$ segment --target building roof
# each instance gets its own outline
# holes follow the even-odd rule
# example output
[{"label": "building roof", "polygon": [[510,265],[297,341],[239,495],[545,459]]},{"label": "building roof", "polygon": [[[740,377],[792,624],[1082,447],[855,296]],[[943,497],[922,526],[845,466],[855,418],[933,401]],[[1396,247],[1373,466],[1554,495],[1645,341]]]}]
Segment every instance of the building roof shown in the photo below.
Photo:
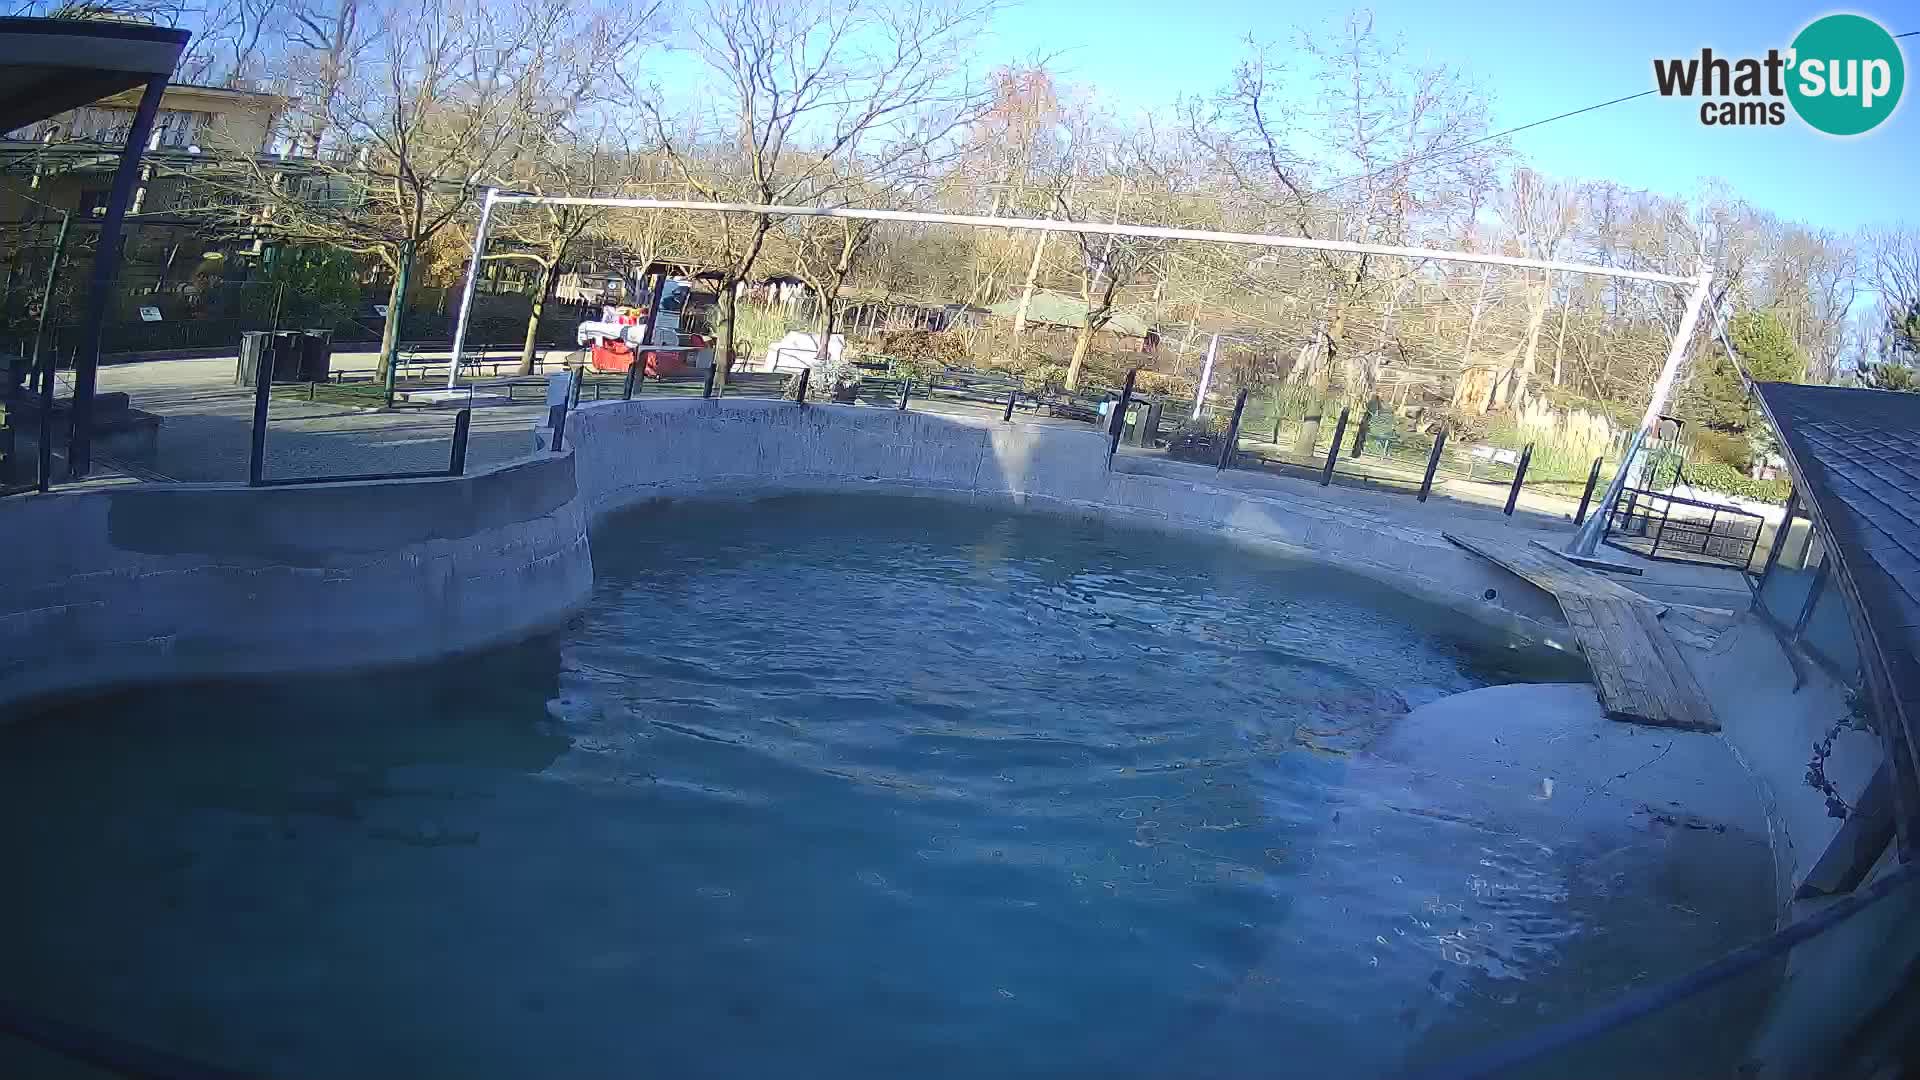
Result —
[{"label": "building roof", "polygon": [[1869,671],[1868,686],[1891,696],[1881,704],[1893,708],[1910,739],[1920,715],[1920,394],[1761,382],[1757,387],[1764,411],[1779,434],[1799,494],[1829,540],[1834,569],[1869,638],[1861,643],[1863,659],[1879,659],[1889,685],[1881,687]]},{"label": "building roof", "polygon": [[[1027,322],[1076,328],[1085,326],[1088,305],[1078,298],[1055,292],[1036,290],[1031,297],[1026,316]],[[1107,331],[1130,337],[1144,337],[1149,329],[1147,321],[1139,315],[1117,309],[1103,328]],[[991,306],[988,310],[995,316],[1014,318],[1019,307],[1019,298],[1014,298]]]},{"label": "building roof", "polygon": [[0,134],[144,84],[152,78],[170,74],[190,36],[188,31],[118,22],[0,17]]}]

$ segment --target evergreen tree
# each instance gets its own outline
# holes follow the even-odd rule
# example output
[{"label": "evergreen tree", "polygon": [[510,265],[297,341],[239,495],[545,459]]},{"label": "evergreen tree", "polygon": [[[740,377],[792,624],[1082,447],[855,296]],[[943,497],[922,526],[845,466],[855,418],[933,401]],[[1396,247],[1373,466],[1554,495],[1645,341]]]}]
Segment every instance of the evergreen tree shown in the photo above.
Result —
[{"label": "evergreen tree", "polygon": [[[1754,435],[1764,431],[1766,424],[1747,394],[1735,363],[1716,342],[1689,382],[1684,402],[1690,417],[1709,428],[1729,434]],[[1776,313],[1770,310],[1748,310],[1737,315],[1728,323],[1728,335],[1751,379],[1761,382],[1796,382],[1805,376],[1807,358]]]},{"label": "evergreen tree", "polygon": [[1862,384],[1873,389],[1903,392],[1920,392],[1920,375],[1916,374],[1915,365],[1920,362],[1920,299],[1915,299],[1904,307],[1889,314],[1879,361],[1863,364],[1859,373]]}]

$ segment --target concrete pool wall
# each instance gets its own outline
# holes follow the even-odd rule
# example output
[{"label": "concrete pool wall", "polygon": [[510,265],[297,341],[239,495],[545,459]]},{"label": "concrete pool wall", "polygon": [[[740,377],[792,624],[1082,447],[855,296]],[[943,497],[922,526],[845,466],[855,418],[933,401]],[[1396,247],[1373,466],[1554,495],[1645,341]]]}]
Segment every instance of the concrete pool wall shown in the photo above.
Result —
[{"label": "concrete pool wall", "polygon": [[799,492],[919,494],[994,506],[1088,515],[1135,526],[1204,533],[1342,567],[1529,638],[1569,647],[1557,604],[1406,518],[1361,508],[1342,496],[1322,497],[1195,465],[1121,456],[1108,469],[1106,436],[1087,427],[1003,422],[994,418],[764,400],[663,399],[592,403],[569,418],[564,438],[577,457],[581,497],[594,517],[654,498]]},{"label": "concrete pool wall", "polygon": [[0,561],[0,704],[157,679],[266,673],[424,660],[524,637],[584,604],[593,586],[588,527],[593,518],[649,499],[813,492],[897,493],[1094,516],[1135,525],[1201,533],[1328,562],[1473,616],[1477,623],[1555,644],[1563,630],[1556,605],[1422,528],[1338,500],[1242,485],[1207,468],[1121,458],[1108,470],[1105,437],[1090,429],[892,410],[748,400],[658,399],[590,404],[568,419],[566,453],[547,452],[464,476],[261,488],[218,484],[138,484],[10,499],[0,505],[6,533],[27,538]]},{"label": "concrete pool wall", "polygon": [[289,671],[420,660],[516,639],[563,618],[587,598],[592,582],[586,518],[575,492],[572,455],[546,455],[460,477],[263,488],[230,485],[144,484],[5,500],[0,509],[7,535],[17,538],[0,564],[0,703],[156,679]]}]

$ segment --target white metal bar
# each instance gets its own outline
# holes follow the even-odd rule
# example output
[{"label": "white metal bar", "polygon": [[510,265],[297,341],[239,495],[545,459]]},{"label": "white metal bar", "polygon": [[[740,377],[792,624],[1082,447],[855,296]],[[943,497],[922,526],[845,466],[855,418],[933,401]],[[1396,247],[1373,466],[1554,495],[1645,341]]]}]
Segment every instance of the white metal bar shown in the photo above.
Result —
[{"label": "white metal bar", "polygon": [[1190,420],[1197,422],[1200,417],[1213,372],[1220,335],[1216,333],[1211,335],[1201,377],[1198,385],[1194,407]]},{"label": "white metal bar", "polygon": [[1649,431],[1657,420],[1676,380],[1679,369],[1685,357],[1712,283],[1712,272],[1703,270],[1695,279],[1695,287],[1689,294],[1681,321],[1639,427],[1629,441],[1626,451],[1601,503],[1576,533],[1565,549],[1571,554],[1591,556],[1596,553],[1610,514],[1626,485],[1629,473]]},{"label": "white metal bar", "polygon": [[452,344],[447,387],[450,391],[456,387],[471,305],[488,233],[493,206],[502,199],[497,188],[487,188],[476,230],[470,264],[464,285]]},{"label": "white metal bar", "polygon": [[494,200],[501,203],[614,206],[636,209],[683,210],[780,216],[841,218],[1088,234],[1129,235],[1160,239],[1184,240],[1452,261],[1540,269],[1567,273],[1676,284],[1694,284],[1695,277],[1493,254],[1322,240],[1254,233],[1237,233],[1128,224],[996,217],[844,207],[825,207],[608,197],[583,197],[501,194]]}]

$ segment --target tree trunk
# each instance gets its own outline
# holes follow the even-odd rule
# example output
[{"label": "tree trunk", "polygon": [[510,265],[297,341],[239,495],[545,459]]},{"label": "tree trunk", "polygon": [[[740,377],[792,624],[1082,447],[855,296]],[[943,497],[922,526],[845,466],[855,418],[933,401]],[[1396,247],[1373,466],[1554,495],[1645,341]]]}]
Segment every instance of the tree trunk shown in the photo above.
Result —
[{"label": "tree trunk", "polygon": [[544,263],[540,265],[538,284],[530,310],[518,371],[520,376],[533,374],[537,332],[551,286],[555,278],[552,265]]},{"label": "tree trunk", "polygon": [[1327,404],[1327,393],[1329,389],[1328,368],[1322,364],[1312,373],[1310,387],[1312,402],[1309,414],[1304,418],[1296,434],[1293,449],[1295,457],[1310,460],[1314,455],[1319,431]]},{"label": "tree trunk", "polygon": [[730,275],[722,280],[716,307],[718,320],[713,361],[716,370],[714,382],[717,390],[724,389],[731,368],[735,337],[736,288],[740,280]]},{"label": "tree trunk", "polygon": [[1563,307],[1557,340],[1554,362],[1554,383],[1556,387],[1562,385],[1562,371],[1568,311],[1568,307]]},{"label": "tree trunk", "polygon": [[389,290],[388,312],[383,328],[375,376],[376,381],[385,382],[397,352],[400,329],[404,314],[405,292],[411,257],[410,252],[403,255]]},{"label": "tree trunk", "polygon": [[1041,232],[1036,242],[1015,316],[1013,331],[1014,353],[1018,354],[1018,343],[1024,332],[1027,316],[1046,245],[1051,233]]},{"label": "tree trunk", "polygon": [[830,357],[830,344],[836,321],[837,294],[841,285],[836,280],[830,287],[817,290],[820,299],[817,336],[816,362],[826,362]]},{"label": "tree trunk", "polygon": [[1318,434],[1327,405],[1331,367],[1339,361],[1347,323],[1350,296],[1357,288],[1360,280],[1358,272],[1354,270],[1346,279],[1347,291],[1333,294],[1323,349],[1313,358],[1309,373],[1315,413],[1305,418],[1295,438],[1294,451],[1296,457],[1305,458],[1313,457]]},{"label": "tree trunk", "polygon": [[1512,391],[1511,400],[1516,407],[1521,405],[1536,370],[1539,340],[1546,313],[1547,297],[1543,291],[1529,312],[1526,343],[1523,356]]},{"label": "tree trunk", "polygon": [[1064,382],[1065,388],[1070,391],[1077,389],[1085,359],[1096,331],[1089,320],[1079,331]]}]

